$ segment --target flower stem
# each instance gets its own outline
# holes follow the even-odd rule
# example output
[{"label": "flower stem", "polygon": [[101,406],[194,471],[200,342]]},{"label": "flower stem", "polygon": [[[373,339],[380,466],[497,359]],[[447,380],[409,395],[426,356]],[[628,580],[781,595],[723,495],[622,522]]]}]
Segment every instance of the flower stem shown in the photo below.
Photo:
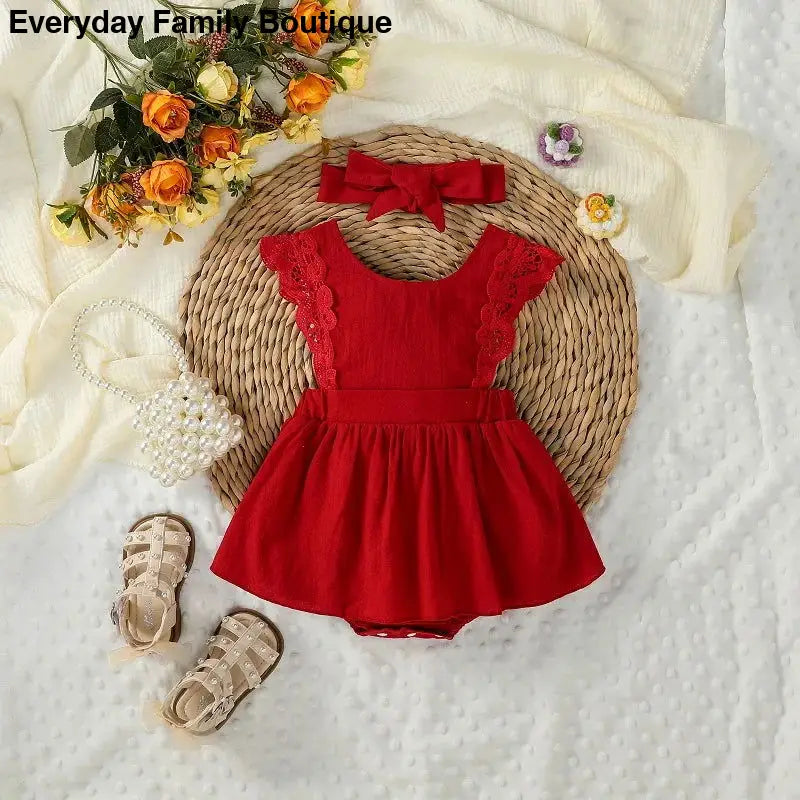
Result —
[{"label": "flower stem", "polygon": [[[118,77],[124,77],[119,70],[122,67],[134,73],[138,68],[130,62],[118,55],[114,53],[93,33],[87,30],[85,35],[104,55],[108,63],[110,63]],[[74,17],[71,11],[59,0],[51,0],[52,3],[67,16]]]}]

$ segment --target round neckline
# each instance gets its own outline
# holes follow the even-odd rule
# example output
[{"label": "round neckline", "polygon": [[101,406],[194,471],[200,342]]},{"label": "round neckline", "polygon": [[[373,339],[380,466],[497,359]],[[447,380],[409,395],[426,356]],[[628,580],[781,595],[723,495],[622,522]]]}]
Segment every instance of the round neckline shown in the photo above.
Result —
[{"label": "round neckline", "polygon": [[320,227],[330,227],[339,246],[344,252],[347,258],[358,268],[359,272],[365,272],[375,280],[388,284],[393,284],[401,286],[418,285],[422,286],[427,285],[432,286],[442,284],[451,283],[463,273],[468,271],[472,263],[477,260],[490,239],[504,230],[489,222],[471,249],[456,269],[451,273],[441,278],[422,280],[408,280],[400,278],[393,278],[379,273],[366,264],[353,251],[341,231],[338,220],[332,219],[324,223]]}]

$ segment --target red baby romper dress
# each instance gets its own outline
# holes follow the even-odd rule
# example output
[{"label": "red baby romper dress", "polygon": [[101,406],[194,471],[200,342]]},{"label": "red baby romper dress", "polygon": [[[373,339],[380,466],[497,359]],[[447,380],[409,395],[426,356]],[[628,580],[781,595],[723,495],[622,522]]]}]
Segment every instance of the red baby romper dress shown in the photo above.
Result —
[{"label": "red baby romper dress", "polygon": [[260,251],[265,265],[279,274],[281,296],[296,306],[296,322],[309,342],[318,389],[306,389],[293,416],[286,422],[236,511],[211,567],[216,575],[262,598],[295,609],[344,618],[359,635],[450,638],[475,617],[543,604],[588,585],[605,571],[578,505],[545,448],[517,414],[512,393],[491,388],[498,364],[513,351],[514,321],[526,301],[540,294],[562,259],[552,251],[490,224],[461,268],[442,280],[404,281],[379,275],[356,258],[333,220],[301,232],[262,238]]}]

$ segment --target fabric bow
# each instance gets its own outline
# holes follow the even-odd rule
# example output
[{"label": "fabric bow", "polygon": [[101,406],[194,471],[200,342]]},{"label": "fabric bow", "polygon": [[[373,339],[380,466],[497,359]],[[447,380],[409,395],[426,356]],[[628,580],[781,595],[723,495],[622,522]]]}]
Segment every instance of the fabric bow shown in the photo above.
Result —
[{"label": "fabric bow", "polygon": [[184,656],[186,651],[186,645],[181,643],[165,641],[159,641],[145,649],[134,648],[128,646],[116,649],[112,651],[108,654],[108,662],[111,667],[117,667],[121,664],[136,660],[147,655],[160,655],[169,659],[178,660]]},{"label": "fabric bow", "polygon": [[443,202],[466,204],[502,202],[505,198],[505,177],[503,164],[482,164],[478,159],[440,164],[387,163],[350,149],[346,168],[323,164],[318,200],[322,202],[357,203],[371,203],[366,220],[372,220],[390,211],[401,210],[426,215],[440,232],[445,229]]},{"label": "fabric bow", "polygon": [[152,732],[162,725],[168,729],[172,741],[177,749],[189,751],[196,750],[208,744],[208,742],[201,739],[196,734],[192,734],[181,728],[174,726],[164,715],[160,703],[151,700],[145,702],[142,707],[141,712],[143,725],[147,731]]}]

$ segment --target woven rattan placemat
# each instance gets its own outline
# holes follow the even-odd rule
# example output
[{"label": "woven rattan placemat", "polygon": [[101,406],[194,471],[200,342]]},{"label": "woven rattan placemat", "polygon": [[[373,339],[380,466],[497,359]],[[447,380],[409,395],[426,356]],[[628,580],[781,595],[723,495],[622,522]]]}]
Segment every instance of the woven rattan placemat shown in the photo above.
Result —
[{"label": "woven rattan placemat", "polygon": [[[489,222],[551,247],[566,258],[542,295],[525,307],[518,321],[518,346],[497,372],[496,386],[513,390],[520,414],[547,447],[583,508],[598,497],[615,462],[636,401],[638,346],[635,298],[626,264],[608,243],[591,240],[578,230],[573,216],[577,198],[529,162],[500,148],[436,130],[408,126],[390,128],[352,138],[333,140],[327,157],[316,146],[254,180],[251,192],[233,208],[208,245],[187,282],[180,309],[186,352],[194,370],[208,376],[246,421],[244,443],[212,466],[212,484],[225,506],[232,510],[241,498],[286,417],[292,413],[303,390],[313,384],[310,353],[294,323],[294,308],[279,297],[276,275],[261,265],[258,246],[261,235],[301,229],[331,218],[338,219],[345,238],[356,253],[383,274],[405,280],[444,277],[460,264]],[[321,162],[344,163],[350,146],[387,161],[430,162],[475,158],[506,165],[508,201],[492,206],[446,206],[447,230],[439,234],[425,217],[396,212],[365,223],[366,206],[329,205],[316,202]]]}]

